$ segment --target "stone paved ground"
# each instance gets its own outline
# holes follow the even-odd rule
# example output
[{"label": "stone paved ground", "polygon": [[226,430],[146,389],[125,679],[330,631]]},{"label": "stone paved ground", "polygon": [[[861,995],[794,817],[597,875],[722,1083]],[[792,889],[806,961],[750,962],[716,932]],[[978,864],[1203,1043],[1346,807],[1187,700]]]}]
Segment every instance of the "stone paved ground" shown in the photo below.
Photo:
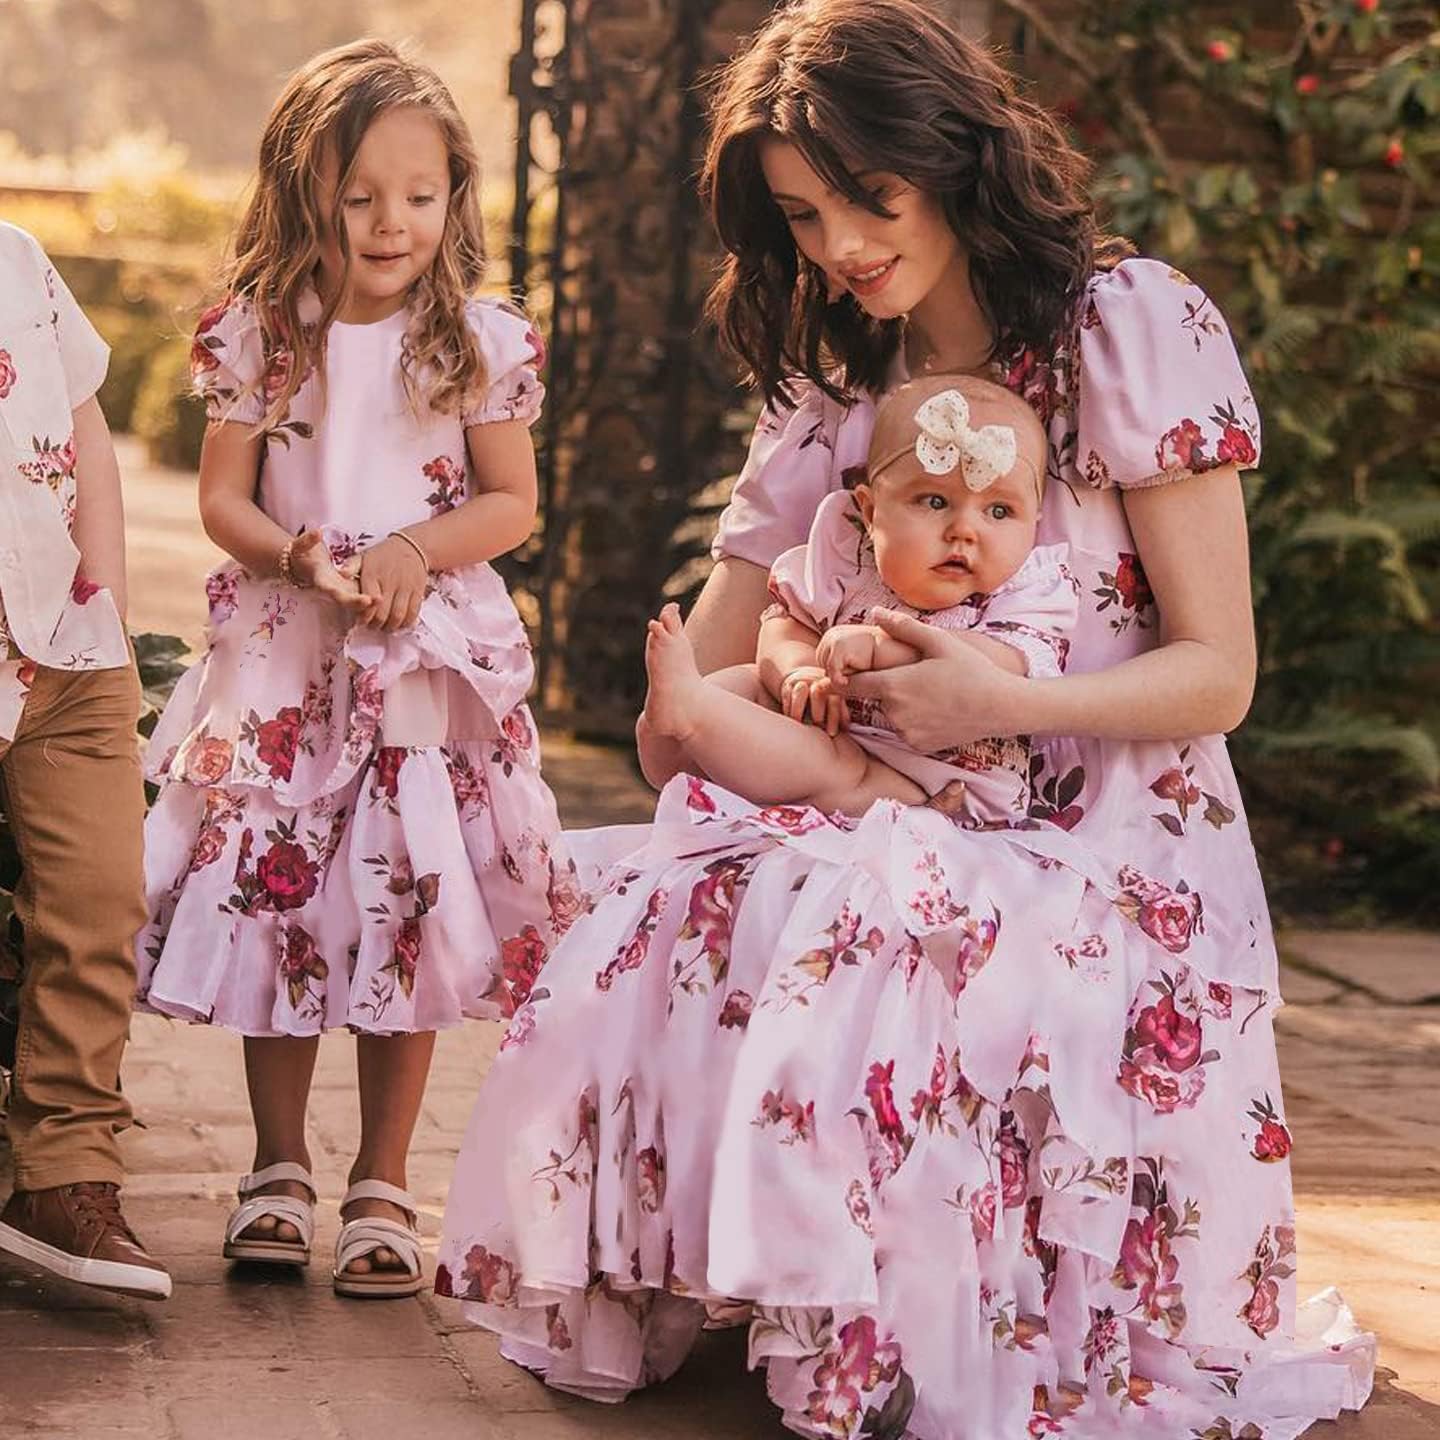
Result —
[{"label": "stone paved ground", "polygon": [[[323,1044],[312,1109],[311,1143],[323,1200],[311,1273],[285,1282],[232,1271],[218,1255],[233,1179],[251,1160],[238,1040],[141,1016],[127,1060],[126,1084],[147,1127],[126,1136],[131,1218],[177,1279],[175,1298],[162,1306],[98,1295],[0,1261],[0,1426],[5,1436],[99,1440],[410,1440],[777,1440],[782,1435],[755,1376],[745,1373],[740,1332],[710,1335],[674,1381],[612,1410],[558,1397],[497,1359],[491,1339],[462,1327],[450,1304],[429,1298],[383,1304],[343,1303],[331,1296],[324,1261],[337,1229],[335,1209],[354,1140],[353,1042],[339,1035]],[[1312,1430],[1315,1440],[1438,1440],[1440,1417],[1440,937],[1292,932],[1284,938],[1286,1007],[1279,1025],[1288,1119],[1295,1134],[1301,1294],[1337,1283],[1381,1342],[1381,1371],[1375,1398],[1362,1416]],[[128,448],[136,624],[194,635],[201,616],[196,577],[205,553],[194,532],[191,487],[183,478],[141,471]],[[476,1025],[443,1035],[417,1138],[411,1182],[423,1205],[422,1229],[434,1247],[450,1166],[476,1087],[497,1043],[493,1027]],[[546,764],[571,825],[642,818],[646,800],[623,755],[552,741]]]}]

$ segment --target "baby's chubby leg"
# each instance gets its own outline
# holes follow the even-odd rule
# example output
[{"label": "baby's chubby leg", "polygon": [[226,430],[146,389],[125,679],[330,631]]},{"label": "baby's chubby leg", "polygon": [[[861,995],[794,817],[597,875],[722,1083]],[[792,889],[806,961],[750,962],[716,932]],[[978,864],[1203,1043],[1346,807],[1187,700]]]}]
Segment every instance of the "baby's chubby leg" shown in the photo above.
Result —
[{"label": "baby's chubby leg", "polygon": [[924,803],[922,788],[877,761],[846,736],[831,737],[818,727],[802,724],[776,712],[773,700],[762,689],[753,666],[739,666],[710,677],[701,676],[675,606],[669,606],[650,624],[645,648],[650,686],[643,723],[652,736],[680,746],[690,764],[721,785],[756,803],[813,803],[821,808],[862,813],[875,798],[896,798],[908,803]]}]

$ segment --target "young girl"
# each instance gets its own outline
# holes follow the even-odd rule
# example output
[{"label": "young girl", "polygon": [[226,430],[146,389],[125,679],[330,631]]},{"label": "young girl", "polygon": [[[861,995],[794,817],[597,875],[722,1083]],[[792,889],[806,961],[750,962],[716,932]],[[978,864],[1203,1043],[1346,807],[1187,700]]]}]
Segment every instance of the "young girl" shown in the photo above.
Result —
[{"label": "young girl", "polygon": [[874,609],[901,610],[958,636],[1011,674],[1058,676],[1078,608],[1075,585],[1063,565],[1063,547],[1034,547],[1046,456],[1044,432],[1030,407],[1004,388],[973,377],[935,376],[900,387],[879,403],[863,482],[827,497],[817,510],[806,544],[784,553],[770,570],[773,603],[761,626],[756,662],[702,678],[673,604],[650,624],[646,655],[650,686],[645,715],[650,734],[677,742],[676,762],[758,803],[804,802],[828,813],[862,814],[877,797],[922,804],[958,782],[967,823],[1003,822],[1024,816],[1029,797],[1027,746],[1011,741],[983,741],[922,756],[903,744],[878,706],[845,702],[849,675],[913,663],[919,654],[874,623]]},{"label": "young girl", "polygon": [[421,1285],[414,1202],[404,1189],[407,1154],[438,1027],[511,1013],[525,995],[574,897],[525,699],[533,674],[524,630],[490,560],[522,543],[534,523],[537,484],[528,427],[541,407],[540,342],[524,317],[502,304],[471,298],[483,267],[476,158],[468,131],[439,78],[382,42],[364,41],[321,54],[291,79],[265,126],[256,192],[241,223],[226,299],[200,319],[192,366],[210,418],[200,468],[200,505],[207,532],[235,558],[209,577],[210,647],[179,686],[150,745],[154,777],[165,782],[146,831],[150,918],[140,937],[142,1007],[242,1032],[257,1151],[224,1237],[227,1257],[290,1265],[308,1261],[315,1198],[304,1131],[319,1031],[343,1025],[358,1033],[361,1138],[342,1208],[333,1284],[341,1295],[408,1296]]},{"label": "young girl", "polygon": [[1031,403],[1049,432],[1042,544],[1066,544],[1083,602],[1063,677],[1011,675],[953,633],[900,614],[878,620],[920,660],[851,677],[848,695],[880,702],[905,743],[923,753],[989,736],[1036,736],[1031,817],[1012,829],[965,829],[928,806],[873,805],[858,823],[799,806],[755,806],[700,778],[677,776],[661,795],[654,828],[556,950],[481,1089],[452,1188],[435,1282],[551,1385],[610,1400],[674,1371],[719,1299],[752,1303],[748,1353],[790,1429],[814,1437],[968,1440],[1293,1436],[1369,1393],[1375,1350],[1334,1296],[1295,1307],[1295,1219],[1286,1162],[1266,1136],[1285,1123],[1273,1032],[1277,967],[1265,900],[1222,734],[1243,717],[1255,671],[1240,469],[1257,461],[1258,417],[1232,342],[1207,295],[1173,268],[1099,244],[1079,156],[986,52],[915,0],[800,0],[777,9],[719,81],[705,178],[726,256],[712,311],[770,403],[719,531],[717,566],[687,624],[703,672],[753,659],[771,568],[870,450],[875,394],[922,373],[966,371],[999,381]]}]

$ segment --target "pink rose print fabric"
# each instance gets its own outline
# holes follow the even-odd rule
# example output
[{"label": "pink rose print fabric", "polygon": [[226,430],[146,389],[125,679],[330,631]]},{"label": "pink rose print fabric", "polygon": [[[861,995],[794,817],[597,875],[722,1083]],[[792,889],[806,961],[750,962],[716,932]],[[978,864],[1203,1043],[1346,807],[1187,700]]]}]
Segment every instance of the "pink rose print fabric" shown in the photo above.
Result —
[{"label": "pink rose print fabric", "polygon": [[[205,657],[183,677],[148,747],[148,770],[162,788],[146,827],[149,920],[138,939],[141,1008],[258,1035],[308,1034],[339,1025],[377,1034],[443,1028],[469,1016],[507,1018],[528,1001],[554,942],[589,904],[561,841],[553,799],[540,774],[538,738],[524,701],[533,673],[524,630],[499,576],[486,564],[434,575],[414,629],[393,634],[348,627],[323,599],[230,564],[207,579],[210,625]],[[464,424],[535,417],[541,398],[530,322],[504,307],[475,301],[468,312],[488,366],[489,389],[468,415],[414,420],[398,372],[407,313],[372,326],[336,326],[329,339],[327,404],[311,376],[266,434],[259,500],[287,530],[321,527],[337,563],[395,529],[461,503],[472,491]],[[259,423],[289,369],[287,355],[263,355],[250,307],[232,302],[202,315],[192,347],[192,373],[213,417]]]},{"label": "pink rose print fabric", "polygon": [[72,536],[76,512],[77,486],[73,412],[92,398],[105,377],[109,352],[37,242],[20,228],[0,222],[0,743],[16,734],[37,664],[63,670],[118,668],[132,663],[123,626],[110,591],[92,582],[80,568],[80,554]]},{"label": "pink rose print fabric", "polygon": [[[482,1088],[458,1162],[440,1252],[436,1289],[501,1337],[502,1352],[558,1388],[613,1401],[676,1370],[713,1307],[749,1301],[749,1353],[790,1431],[843,1440],[984,1440],[1239,1437],[1292,1440],[1315,1420],[1364,1403],[1375,1352],[1334,1292],[1297,1306],[1289,1145],[1275,1055],[1276,963],[1265,901],[1222,737],[1179,744],[1036,740],[1028,815],[989,829],[959,827],[931,809],[878,804],[856,822],[793,806],[756,807],[698,777],[677,776],[639,839],[601,831],[573,843],[611,861],[594,903],[554,951]],[[1046,421],[1052,446],[1041,543],[1066,546],[1080,596],[1067,670],[1098,671],[1156,643],[1159,616],[1122,508],[1122,488],[1170,482],[1259,445],[1254,407],[1223,322],[1201,290],[1163,264],[1132,260],[1092,281],[1054,355],[1017,355],[998,372]],[[719,534],[719,550],[767,568],[806,536],[822,502],[865,457],[873,409],[862,395],[847,409],[799,387],[794,411],[764,417]]]}]

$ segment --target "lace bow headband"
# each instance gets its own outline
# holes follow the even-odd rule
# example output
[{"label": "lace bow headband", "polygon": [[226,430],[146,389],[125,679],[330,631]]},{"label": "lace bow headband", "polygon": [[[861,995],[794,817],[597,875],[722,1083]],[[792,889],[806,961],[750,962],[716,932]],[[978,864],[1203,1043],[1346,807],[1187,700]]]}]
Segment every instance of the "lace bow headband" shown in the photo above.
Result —
[{"label": "lace bow headband", "polygon": [[[919,432],[914,441],[892,451],[871,467],[871,479],[877,478],[884,469],[912,451],[927,474],[948,475],[960,466],[966,487],[973,492],[981,492],[1013,469],[1019,457],[1015,430],[1007,425],[992,424],[972,428],[968,400],[957,388],[936,393],[918,407],[912,419]],[[1026,465],[1039,493],[1040,479],[1027,459]]]}]

